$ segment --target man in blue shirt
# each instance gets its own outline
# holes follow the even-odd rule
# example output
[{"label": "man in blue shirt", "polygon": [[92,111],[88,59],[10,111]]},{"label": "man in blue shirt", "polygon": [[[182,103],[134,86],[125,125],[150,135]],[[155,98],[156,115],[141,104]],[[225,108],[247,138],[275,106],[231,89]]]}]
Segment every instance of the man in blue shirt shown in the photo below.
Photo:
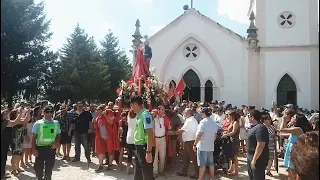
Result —
[{"label": "man in blue shirt", "polygon": [[[60,141],[60,137],[61,131],[58,121],[52,119],[54,110],[53,106],[47,105],[49,106],[44,107],[43,111],[44,117],[43,119],[38,121],[33,125],[32,132],[33,135],[32,140],[32,148],[34,156],[36,157],[34,167],[36,174],[37,180],[51,180],[52,172],[54,165],[55,161],[56,149],[58,146]],[[43,171],[45,168],[45,174],[43,177]]]}]

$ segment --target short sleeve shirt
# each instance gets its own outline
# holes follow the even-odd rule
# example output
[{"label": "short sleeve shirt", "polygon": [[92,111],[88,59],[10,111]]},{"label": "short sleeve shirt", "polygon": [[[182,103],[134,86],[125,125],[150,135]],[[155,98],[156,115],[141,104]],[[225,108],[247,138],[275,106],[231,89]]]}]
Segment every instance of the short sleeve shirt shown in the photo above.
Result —
[{"label": "short sleeve shirt", "polygon": [[[143,121],[144,127],[144,129],[149,129],[153,128],[152,120],[153,118],[151,114],[152,113],[147,112],[149,111],[146,112],[144,111],[147,111],[144,109],[139,113],[137,117],[141,116],[139,115],[143,116],[141,117]],[[145,112],[146,113],[143,114],[139,114],[142,113],[144,112]]]},{"label": "short sleeve shirt", "polygon": [[247,146],[247,158],[251,160],[253,158],[257,144],[257,142],[264,142],[266,143],[262,153],[258,159],[257,161],[268,162],[269,156],[269,147],[268,149],[269,136],[268,129],[262,123],[258,123],[258,124],[253,126],[247,133],[247,142],[246,140]]},{"label": "short sleeve shirt", "polygon": [[198,125],[198,129],[196,134],[203,133],[203,134],[198,144],[197,143],[197,148],[201,151],[214,151],[214,143],[215,139],[218,129],[218,125],[210,118],[204,118],[203,121],[202,119]]},{"label": "short sleeve shirt", "polygon": [[197,129],[198,123],[196,119],[192,116],[192,117],[187,118],[182,128],[180,129],[184,131],[182,135],[182,138],[184,142],[189,141],[194,141],[196,136]]}]

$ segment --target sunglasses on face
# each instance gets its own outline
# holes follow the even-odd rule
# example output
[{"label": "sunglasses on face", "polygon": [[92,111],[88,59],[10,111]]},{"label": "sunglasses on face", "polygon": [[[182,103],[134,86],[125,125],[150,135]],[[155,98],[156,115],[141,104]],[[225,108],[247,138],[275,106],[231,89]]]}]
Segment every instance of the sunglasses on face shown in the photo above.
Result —
[{"label": "sunglasses on face", "polygon": [[55,112],[53,111],[45,111],[46,114]]}]

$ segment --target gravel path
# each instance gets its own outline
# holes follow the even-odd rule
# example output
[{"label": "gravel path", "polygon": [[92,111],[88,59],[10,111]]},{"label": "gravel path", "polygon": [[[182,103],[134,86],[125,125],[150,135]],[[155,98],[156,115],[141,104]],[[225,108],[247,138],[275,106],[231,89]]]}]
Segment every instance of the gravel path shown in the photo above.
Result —
[{"label": "gravel path", "polygon": [[[86,160],[83,153],[81,157],[81,162],[72,163],[72,162],[63,161],[59,158],[57,158],[54,170],[52,179],[55,180],[132,180],[134,175],[126,175],[125,170],[119,171],[115,169],[98,174],[93,171],[97,168],[98,159],[93,157],[91,162],[89,170],[87,166]],[[248,180],[246,160],[244,157],[240,157],[239,160],[240,166],[239,175],[238,177],[234,177],[223,174],[219,171],[216,175],[216,179],[227,180],[233,179],[240,180]],[[177,158],[178,160],[174,170],[170,170],[165,173],[165,176],[158,177],[157,180],[184,180],[190,178],[187,178],[176,176],[176,172],[181,170],[182,166],[181,158]],[[24,172],[15,177],[14,176],[10,179],[31,180],[37,179],[35,177],[34,171],[32,167],[27,167]],[[286,170],[283,168],[279,168],[279,175],[273,170],[272,172],[274,176],[273,178],[265,177],[270,180],[274,180],[278,179],[283,180],[287,178],[285,178]],[[9,155],[7,163],[7,170],[10,171],[11,167],[10,163],[11,157]],[[193,169],[191,164],[189,170],[191,175]],[[73,145],[71,152],[71,156],[73,156],[74,149]],[[282,161],[279,161],[279,164],[282,164]],[[81,152],[84,152],[83,148]],[[205,177],[208,179],[208,175]]]}]

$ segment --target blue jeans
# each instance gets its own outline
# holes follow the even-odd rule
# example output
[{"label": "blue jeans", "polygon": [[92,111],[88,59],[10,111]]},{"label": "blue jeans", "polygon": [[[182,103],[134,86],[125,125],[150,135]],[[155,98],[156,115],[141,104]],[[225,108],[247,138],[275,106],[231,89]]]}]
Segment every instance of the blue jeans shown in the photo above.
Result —
[{"label": "blue jeans", "polygon": [[75,159],[80,160],[81,151],[81,147],[80,147],[82,143],[83,148],[84,147],[86,159],[89,161],[91,161],[90,156],[90,152],[88,138],[88,133],[75,133]]},{"label": "blue jeans", "polygon": [[197,150],[197,162],[198,166],[214,166],[214,163],[213,158],[214,160],[213,152],[215,151],[203,151]]}]

